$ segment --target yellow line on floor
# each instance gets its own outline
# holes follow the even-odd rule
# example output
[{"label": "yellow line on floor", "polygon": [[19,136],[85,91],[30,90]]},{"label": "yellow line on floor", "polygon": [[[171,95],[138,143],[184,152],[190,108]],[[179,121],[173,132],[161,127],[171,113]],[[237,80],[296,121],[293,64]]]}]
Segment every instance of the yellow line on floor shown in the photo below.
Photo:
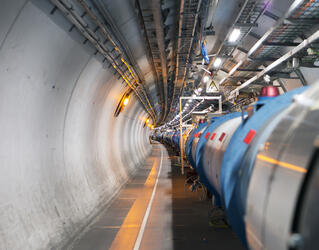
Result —
[{"label": "yellow line on floor", "polygon": [[159,165],[159,156],[154,161],[153,166],[149,174],[147,179],[144,184],[144,187],[132,206],[125,219],[110,248],[112,250],[124,250],[133,249],[137,237],[148,205],[148,203],[152,194],[153,189],[156,182]]}]

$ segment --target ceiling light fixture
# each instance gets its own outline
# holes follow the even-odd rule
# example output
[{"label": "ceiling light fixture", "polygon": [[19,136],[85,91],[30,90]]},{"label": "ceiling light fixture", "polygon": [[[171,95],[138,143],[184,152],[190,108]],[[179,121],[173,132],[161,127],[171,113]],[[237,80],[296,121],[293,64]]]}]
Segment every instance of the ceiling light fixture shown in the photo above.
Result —
[{"label": "ceiling light fixture", "polygon": [[221,58],[216,58],[214,62],[214,67],[217,68],[220,66],[221,66],[222,62]]},{"label": "ceiling light fixture", "polygon": [[236,42],[240,36],[241,32],[240,29],[237,28],[233,29],[233,30],[230,35],[228,41],[234,43],[232,42]]},{"label": "ceiling light fixture", "polygon": [[123,105],[126,106],[128,104],[129,100],[129,99],[130,98],[126,97],[123,102]]},{"label": "ceiling light fixture", "polygon": [[209,76],[204,76],[203,81],[205,83],[207,83],[209,80]]}]

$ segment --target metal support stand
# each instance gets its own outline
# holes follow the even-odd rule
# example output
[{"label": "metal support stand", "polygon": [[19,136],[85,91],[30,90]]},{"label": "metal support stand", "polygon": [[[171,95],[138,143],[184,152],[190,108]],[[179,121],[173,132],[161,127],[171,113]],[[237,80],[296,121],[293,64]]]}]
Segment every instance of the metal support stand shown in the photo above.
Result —
[{"label": "metal support stand", "polygon": [[179,100],[180,114],[179,112],[180,118],[180,144],[181,166],[181,170],[183,176],[184,174],[184,158],[183,141],[182,120],[183,116],[182,118],[182,98],[180,98]]},{"label": "metal support stand", "polygon": [[179,107],[180,125],[180,143],[179,141],[180,146],[181,164],[181,172],[183,176],[184,174],[184,152],[183,131],[183,127],[182,106],[182,100],[190,100],[188,99],[195,100],[193,99],[200,100],[218,100],[219,110],[218,108],[218,113],[221,114],[222,112],[222,97],[221,95],[219,96],[205,96],[187,97],[180,97],[179,100]]}]

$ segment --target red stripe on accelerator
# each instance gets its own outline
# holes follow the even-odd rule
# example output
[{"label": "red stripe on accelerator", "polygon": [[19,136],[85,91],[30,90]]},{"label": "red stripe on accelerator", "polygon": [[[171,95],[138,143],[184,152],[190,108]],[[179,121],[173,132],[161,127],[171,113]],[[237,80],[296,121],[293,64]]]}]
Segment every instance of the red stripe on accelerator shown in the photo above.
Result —
[{"label": "red stripe on accelerator", "polygon": [[211,140],[213,140],[215,138],[216,134],[217,133],[213,133],[210,139]]},{"label": "red stripe on accelerator", "polygon": [[226,134],[223,132],[220,137],[219,140],[221,143],[224,138]]},{"label": "red stripe on accelerator", "polygon": [[251,144],[250,143],[254,137],[256,133],[256,131],[251,129],[247,134],[243,141],[247,144]]},{"label": "red stripe on accelerator", "polygon": [[210,135],[210,132],[207,132],[205,136],[205,139],[208,139]]}]

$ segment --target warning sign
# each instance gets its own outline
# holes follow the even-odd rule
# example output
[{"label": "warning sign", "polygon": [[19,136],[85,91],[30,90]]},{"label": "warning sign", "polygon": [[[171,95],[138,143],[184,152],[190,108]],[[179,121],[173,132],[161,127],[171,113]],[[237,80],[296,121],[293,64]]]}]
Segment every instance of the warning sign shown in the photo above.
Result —
[{"label": "warning sign", "polygon": [[212,93],[219,92],[219,87],[214,81],[213,79],[212,81],[207,83],[206,88],[206,93]]}]

